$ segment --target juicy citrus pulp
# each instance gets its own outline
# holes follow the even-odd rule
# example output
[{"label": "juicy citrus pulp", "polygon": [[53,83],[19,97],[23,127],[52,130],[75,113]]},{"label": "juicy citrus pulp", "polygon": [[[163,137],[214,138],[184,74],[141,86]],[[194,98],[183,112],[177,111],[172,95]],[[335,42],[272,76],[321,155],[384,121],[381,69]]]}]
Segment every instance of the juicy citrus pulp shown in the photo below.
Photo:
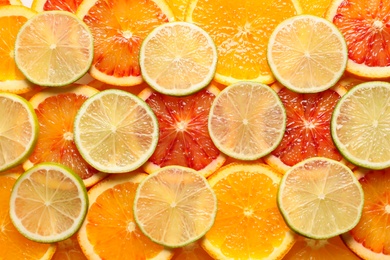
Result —
[{"label": "juicy citrus pulp", "polygon": [[213,224],[217,210],[217,201],[214,193],[206,179],[193,169],[177,166],[167,166],[153,173],[147,177],[139,185],[134,201],[134,216],[136,221],[143,233],[155,242],[168,247],[181,247],[199,239],[210,229]]},{"label": "juicy citrus pulp", "polygon": [[67,11],[73,13],[75,13],[78,7],[81,3],[84,0],[33,0],[32,3],[31,8],[36,11],[38,12],[56,10],[62,10]]}]

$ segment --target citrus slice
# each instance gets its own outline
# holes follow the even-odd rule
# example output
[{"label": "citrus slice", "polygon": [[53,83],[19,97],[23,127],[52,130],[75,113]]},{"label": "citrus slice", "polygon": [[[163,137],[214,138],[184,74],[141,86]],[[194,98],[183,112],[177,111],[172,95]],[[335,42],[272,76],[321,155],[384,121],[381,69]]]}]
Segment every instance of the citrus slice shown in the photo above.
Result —
[{"label": "citrus slice", "polygon": [[202,248],[200,244],[200,240],[197,241],[182,247],[174,249],[174,254],[171,260],[211,260],[215,259],[213,258]]},{"label": "citrus slice", "polygon": [[300,6],[303,14],[308,14],[315,15],[320,17],[324,17],[326,12],[332,1],[333,0],[298,0]]},{"label": "citrus slice", "polygon": [[36,14],[35,12],[24,6],[15,6],[8,5],[4,6],[0,6],[0,29],[0,38],[2,39],[0,42],[0,91],[10,92],[19,94],[27,92],[32,89],[32,85],[25,77],[16,66],[14,56],[15,40],[20,29],[25,22]]},{"label": "citrus slice", "polygon": [[218,209],[216,218],[213,226],[206,234],[201,242],[206,251],[215,259],[281,259],[288,251],[292,246],[295,241],[295,235],[286,225],[278,209],[276,202],[276,197],[281,175],[265,164],[257,163],[248,164],[238,163],[231,163],[217,170],[208,180],[217,197]]},{"label": "citrus slice", "polygon": [[0,0],[0,6],[5,5],[22,5],[22,2],[19,0]]},{"label": "citrus slice", "polygon": [[177,165],[194,169],[204,176],[207,177],[224,164],[226,160],[226,156],[221,153],[211,140],[207,127],[208,114],[213,101],[220,91],[212,83],[206,88],[194,94],[184,97],[174,97],[161,94],[148,88],[142,91],[139,95],[148,104],[155,114],[158,120],[159,126],[159,137],[158,144],[155,151],[148,161],[143,167],[147,173],[151,173],[163,167],[171,165]]},{"label": "citrus slice", "polygon": [[266,85],[260,83],[246,82],[239,82],[226,87],[214,100],[209,113],[208,128],[211,139],[219,150],[231,157],[243,160],[256,160],[268,154],[277,147],[283,137],[286,125],[286,115],[284,107],[276,92]]},{"label": "citrus slice", "polygon": [[39,242],[50,243],[61,241],[66,239],[75,234],[83,222],[88,208],[88,200],[87,191],[81,179],[71,170],[63,165],[52,163],[41,163],[28,170],[20,176],[13,187],[10,199],[10,216],[13,223],[20,233],[29,239]]},{"label": "citrus slice", "polygon": [[378,169],[383,169],[390,166],[390,153],[388,146],[390,139],[388,132],[390,121],[390,105],[388,101],[390,97],[390,83],[370,81],[370,82],[362,83],[356,86],[349,91],[340,99],[333,112],[331,123],[331,132],[333,140],[342,155],[354,164],[367,168]]},{"label": "citrus slice", "polygon": [[361,218],[358,224],[350,231],[342,235],[343,240],[350,249],[363,259],[376,260],[386,260],[390,259],[390,232],[388,228],[390,224],[390,220],[389,216],[390,212],[390,169],[389,168],[382,170],[360,170],[354,172],[359,177],[359,181],[362,186],[365,196],[365,200]]},{"label": "citrus slice", "polygon": [[79,7],[76,14],[86,23],[91,30],[94,38],[94,58],[90,72],[91,76],[103,82],[114,85],[128,86],[140,84],[142,80],[139,64],[139,52],[141,44],[145,37],[157,26],[174,19],[172,12],[164,0],[134,1],[121,0],[114,1],[84,0]]},{"label": "citrus slice", "polygon": [[48,11],[55,10],[60,10],[67,11],[72,13],[76,13],[78,7],[81,3],[84,0],[33,0],[32,2],[31,9],[32,9],[38,12]]},{"label": "citrus slice", "polygon": [[136,169],[146,162],[153,153],[157,145],[159,133],[159,128],[157,119],[150,107],[142,100],[136,96],[127,92],[114,89],[99,92],[88,99],[80,108],[76,116],[74,124],[74,140],[79,151],[83,158],[93,167],[103,172],[112,173],[117,173],[128,172]]},{"label": "citrus slice", "polygon": [[389,14],[389,6],[386,4],[380,4],[374,1],[368,0],[332,0],[325,17],[336,25],[345,38],[348,48],[348,57],[347,72],[360,77],[373,79],[390,78],[390,46],[388,42],[390,32],[390,28],[387,26],[390,20]]},{"label": "citrus slice", "polygon": [[143,233],[153,241],[164,246],[176,248],[184,246],[198,240],[210,229],[213,224],[217,210],[217,201],[214,193],[206,179],[193,169],[179,166],[167,166],[153,173],[147,177],[139,184],[134,200],[134,218]]},{"label": "citrus slice", "polygon": [[293,91],[301,93],[315,93],[323,91],[331,87],[340,79],[344,72],[347,64],[348,57],[346,41],[335,25],[323,18],[311,15],[300,15],[288,19],[279,24],[275,29],[270,37],[268,44],[267,55],[269,65],[276,79],[282,84]]},{"label": "citrus slice", "polygon": [[217,61],[217,51],[212,39],[204,30],[193,24],[184,22],[176,22],[162,24],[153,30],[144,40],[141,46],[140,53],[140,65],[142,76],[147,83],[158,92],[168,95],[181,96],[192,94],[207,86],[214,77]]},{"label": "citrus slice", "polygon": [[364,198],[363,191],[357,179],[349,168],[343,164],[337,161],[322,157],[314,157],[305,160],[295,165],[288,171],[284,175],[280,184],[277,199],[279,208],[287,224],[296,232],[309,238],[318,239],[327,239],[346,232],[352,229],[358,222],[360,218],[363,206]]},{"label": "citrus slice", "polygon": [[275,83],[271,86],[277,93],[281,100],[286,111],[287,116],[285,133],[281,142],[272,153],[264,157],[265,162],[282,173],[286,172],[290,167],[310,157],[325,157],[339,161],[344,160],[333,143],[330,130],[330,122],[333,110],[341,96],[345,94],[346,90],[343,87],[339,86],[317,93],[311,93],[307,94],[294,92],[283,86],[279,83]]},{"label": "citrus slice", "polygon": [[176,21],[184,21],[185,19],[186,14],[188,6],[191,1],[192,0],[165,0],[168,5],[170,8],[171,9]]},{"label": "citrus slice", "polygon": [[82,251],[77,239],[77,233],[76,233],[67,239],[59,242],[57,244],[57,248],[54,254],[50,260],[87,260],[86,256],[84,255],[83,251]]},{"label": "citrus slice", "polygon": [[87,72],[91,65],[93,57],[93,38],[91,33],[87,26],[75,15],[66,11],[46,11],[38,14],[29,19],[20,29],[15,42],[15,61],[18,67],[25,76],[32,82],[38,85],[45,86],[63,86],[75,82]]},{"label": "citrus slice", "polygon": [[78,233],[78,241],[84,253],[88,259],[110,259],[133,260],[137,259],[154,260],[167,260],[172,258],[172,252],[164,247],[153,242],[142,233],[135,222],[133,214],[133,203],[136,190],[139,184],[148,175],[141,173],[122,173],[124,174],[112,175],[92,187],[88,192],[90,204],[87,216],[83,224]]},{"label": "citrus slice", "polygon": [[1,258],[6,259],[45,260],[51,259],[51,258],[56,250],[56,244],[47,244],[35,242],[28,239],[19,233],[12,223],[9,213],[10,205],[9,206],[11,191],[17,179],[20,175],[18,174],[6,174],[4,175],[0,175],[0,221],[1,225],[0,238],[1,245],[0,250],[0,254]]},{"label": "citrus slice", "polygon": [[13,167],[19,164],[25,160],[33,150],[38,137],[39,126],[36,115],[33,108],[29,102],[23,98],[15,94],[7,93],[0,93],[0,155],[0,171],[2,171]]},{"label": "citrus slice", "polygon": [[186,21],[196,24],[210,34],[217,47],[218,53],[218,60],[215,80],[224,84],[229,85],[238,81],[249,80],[268,84],[274,81],[274,78],[267,63],[266,54],[266,48],[268,40],[273,30],[281,21],[300,13],[299,3],[295,0],[289,0],[283,1],[283,5],[279,0],[246,0],[244,3],[236,0],[191,0],[189,3],[186,16]]},{"label": "citrus slice", "polygon": [[98,171],[88,164],[81,156],[74,142],[74,133],[73,129],[75,116],[83,103],[90,97],[99,91],[89,86],[69,85],[71,86],[60,88],[48,88],[41,91],[34,95],[30,100],[30,102],[35,110],[38,119],[40,132],[37,142],[32,152],[23,165],[26,170],[37,164],[44,162],[54,162],[62,164],[70,168],[83,179],[84,184],[89,187],[96,183],[107,175]]}]

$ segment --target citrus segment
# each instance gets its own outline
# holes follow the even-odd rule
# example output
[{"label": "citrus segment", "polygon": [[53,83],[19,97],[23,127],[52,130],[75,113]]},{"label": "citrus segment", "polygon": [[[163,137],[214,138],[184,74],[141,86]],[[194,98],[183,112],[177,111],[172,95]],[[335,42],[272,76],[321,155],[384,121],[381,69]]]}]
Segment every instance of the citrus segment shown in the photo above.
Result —
[{"label": "citrus segment", "polygon": [[151,174],[142,181],[137,189],[136,195],[134,199],[134,216],[136,221],[143,233],[153,241],[162,245],[175,248],[184,246],[197,240],[203,236],[213,225],[215,216],[217,211],[217,201],[214,193],[206,179],[193,169],[177,166],[167,166]]},{"label": "citrus segment", "polygon": [[327,239],[346,232],[352,229],[358,222],[360,218],[363,206],[364,198],[363,191],[358,181],[349,168],[339,162],[326,158],[318,157],[314,157],[305,160],[295,165],[288,171],[284,175],[280,184],[277,200],[279,209],[290,228],[300,234],[313,239]]},{"label": "citrus segment", "polygon": [[344,38],[335,25],[323,18],[311,15],[300,15],[288,19],[279,24],[275,29],[270,37],[268,44],[267,56],[269,65],[276,79],[282,84],[293,91],[301,93],[315,93],[323,91],[331,87],[340,79],[344,72],[348,60],[347,47]]},{"label": "citrus segment", "polygon": [[141,44],[145,37],[157,26],[173,20],[173,15],[167,4],[162,0],[132,1],[122,0],[114,1],[84,0],[77,10],[77,14],[88,26],[91,30],[94,38],[94,58],[90,72],[91,76],[101,81],[109,84],[125,86],[140,84],[142,81],[141,72],[139,66],[139,52]]},{"label": "citrus segment", "polygon": [[112,175],[107,178],[90,189],[88,193],[90,204],[87,216],[83,224],[78,233],[78,240],[83,251],[88,259],[121,259],[126,260],[143,259],[148,260],[152,259],[159,260],[169,260],[172,256],[172,252],[153,242],[142,233],[135,222],[133,214],[133,203],[136,190],[139,184],[147,175],[140,173],[126,173],[118,175]]},{"label": "citrus segment", "polygon": [[73,235],[79,228],[83,222],[88,206],[88,199],[86,189],[80,178],[71,170],[59,164],[49,163],[43,163],[35,166],[21,175],[16,182],[12,190],[10,201],[10,216],[13,223],[18,230],[26,237],[34,241],[46,243],[51,243],[61,241],[66,239]]},{"label": "citrus segment", "polygon": [[81,3],[84,0],[34,0],[32,2],[31,9],[32,9],[38,12],[56,10],[60,10],[67,11],[72,13],[76,13],[78,7]]},{"label": "citrus segment", "polygon": [[22,5],[22,2],[19,0],[0,0],[0,6],[5,5]]},{"label": "citrus segment", "polygon": [[174,256],[173,254],[172,260],[211,260],[215,259],[213,258],[201,247],[199,239],[198,241],[192,243],[174,250]]},{"label": "citrus segment", "polygon": [[243,160],[255,160],[269,153],[276,148],[282,139],[285,131],[286,116],[284,108],[282,103],[275,91],[268,86],[259,83],[243,82],[239,82],[231,85],[224,89],[215,99],[210,110],[208,124],[208,129],[212,140],[219,150],[231,157]]},{"label": "citrus segment", "polygon": [[176,22],[162,24],[153,30],[144,40],[141,46],[140,53],[140,65],[142,76],[147,83],[157,91],[168,95],[181,96],[191,94],[207,86],[214,77],[217,61],[217,51],[212,39],[204,30],[193,24],[184,22]]},{"label": "citrus segment", "polygon": [[79,109],[74,122],[74,138],[77,148],[84,159],[93,167],[103,172],[112,173],[116,173],[127,172],[139,168],[142,164],[146,162],[153,153],[157,146],[159,129],[158,122],[153,112],[147,104],[136,96],[127,92],[115,89],[110,89],[99,92],[88,99]]},{"label": "citrus segment", "polygon": [[302,10],[302,14],[309,14],[321,17],[324,17],[326,12],[332,1],[333,0],[298,0],[299,4]]},{"label": "citrus segment", "polygon": [[191,1],[192,0],[165,0],[166,2],[169,6],[172,11],[176,21],[184,21],[185,19],[186,14],[188,6]]},{"label": "citrus segment", "polygon": [[266,46],[273,29],[282,21],[299,13],[300,11],[297,2],[293,0],[283,1],[283,5],[279,0],[247,0],[243,1],[227,0],[216,0],[212,1],[204,0],[191,0],[186,15],[186,21],[196,24],[210,34],[217,47],[218,53],[218,63],[215,77],[216,81],[227,85],[244,80],[250,80],[265,83],[272,83],[274,79],[266,60]]},{"label": "citrus segment", "polygon": [[334,110],[331,122],[331,133],[335,144],[343,156],[353,163],[366,168],[379,169],[383,169],[390,166],[390,152],[387,145],[390,143],[390,138],[387,133],[390,126],[390,105],[388,101],[390,98],[390,83],[372,81],[357,85],[345,94],[338,102]]},{"label": "citrus segment", "polygon": [[87,260],[86,256],[84,255],[83,251],[82,251],[77,239],[77,233],[65,240],[61,241],[57,243],[57,248],[54,255],[52,256],[51,260]]},{"label": "citrus segment", "polygon": [[202,245],[208,253],[216,259],[281,259],[291,247],[295,240],[294,234],[286,225],[277,207],[276,201],[276,197],[281,175],[273,170],[267,165],[258,163],[254,164],[231,163],[221,168],[212,175],[208,180],[217,197],[218,209],[214,225],[206,234],[202,241]]},{"label": "citrus segment", "polygon": [[10,218],[9,211],[10,207],[9,202],[12,189],[19,175],[17,174],[8,174],[6,175],[0,175],[0,227],[1,225],[0,234],[0,242],[2,246],[0,248],[0,254],[3,259],[7,259],[44,260],[51,259],[56,249],[56,244],[47,244],[35,242],[28,239],[23,236],[19,232],[14,226]]}]

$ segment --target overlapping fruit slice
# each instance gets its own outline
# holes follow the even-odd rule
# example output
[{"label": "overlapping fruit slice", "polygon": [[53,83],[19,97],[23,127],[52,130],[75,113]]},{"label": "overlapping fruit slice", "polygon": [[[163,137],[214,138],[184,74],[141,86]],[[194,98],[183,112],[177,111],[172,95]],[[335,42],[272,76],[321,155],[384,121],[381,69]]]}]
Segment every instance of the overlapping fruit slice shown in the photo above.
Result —
[{"label": "overlapping fruit slice", "polygon": [[82,2],[84,0],[33,0],[31,7],[34,10],[38,12],[53,10],[62,10],[74,13],[76,12],[78,7]]}]

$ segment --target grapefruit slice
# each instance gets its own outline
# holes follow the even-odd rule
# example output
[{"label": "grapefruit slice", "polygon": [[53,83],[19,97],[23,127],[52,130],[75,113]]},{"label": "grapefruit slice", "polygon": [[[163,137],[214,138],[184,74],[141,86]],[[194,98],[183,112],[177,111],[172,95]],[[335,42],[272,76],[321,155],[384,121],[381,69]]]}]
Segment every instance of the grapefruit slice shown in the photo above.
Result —
[{"label": "grapefruit slice", "polygon": [[80,5],[83,0],[33,0],[32,2],[31,9],[36,10],[34,11],[40,12],[52,10],[60,10],[67,11],[72,13],[76,12],[79,5]]}]

